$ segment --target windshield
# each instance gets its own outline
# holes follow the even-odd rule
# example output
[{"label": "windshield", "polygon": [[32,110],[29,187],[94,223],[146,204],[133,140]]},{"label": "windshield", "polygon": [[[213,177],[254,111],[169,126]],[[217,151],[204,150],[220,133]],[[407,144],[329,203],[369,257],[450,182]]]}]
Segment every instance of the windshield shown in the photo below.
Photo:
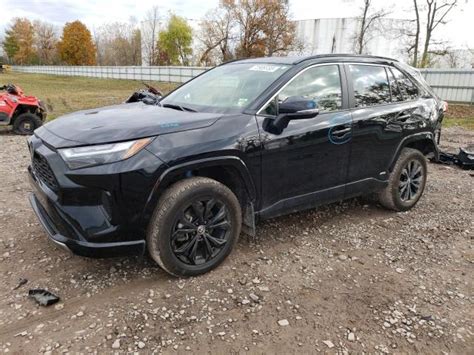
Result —
[{"label": "windshield", "polygon": [[260,95],[279,77],[290,67],[289,65],[275,64],[239,63],[234,63],[217,67],[205,73],[188,83],[180,87],[163,99],[160,103],[163,105],[173,105],[200,112],[229,113],[235,113],[240,112],[249,105]]}]

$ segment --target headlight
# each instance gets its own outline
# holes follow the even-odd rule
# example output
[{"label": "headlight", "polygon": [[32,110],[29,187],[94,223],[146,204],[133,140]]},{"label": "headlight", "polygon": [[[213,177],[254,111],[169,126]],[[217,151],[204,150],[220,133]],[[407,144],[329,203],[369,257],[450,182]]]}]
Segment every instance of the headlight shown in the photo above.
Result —
[{"label": "headlight", "polygon": [[124,160],[131,157],[141,151],[145,146],[151,142],[151,137],[138,140],[100,145],[80,147],[74,148],[60,149],[59,153],[70,169],[76,169],[90,166],[106,164]]}]

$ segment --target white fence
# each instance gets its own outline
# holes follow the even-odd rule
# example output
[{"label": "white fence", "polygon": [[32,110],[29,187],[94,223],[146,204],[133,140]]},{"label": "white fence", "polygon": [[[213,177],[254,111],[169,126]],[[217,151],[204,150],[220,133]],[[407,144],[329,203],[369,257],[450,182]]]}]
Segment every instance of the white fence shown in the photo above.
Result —
[{"label": "white fence", "polygon": [[[71,76],[80,76],[100,78],[129,79],[134,80],[157,81],[179,83],[183,83],[197,75],[208,69],[204,67],[159,67],[155,66],[151,67],[131,66],[13,66],[13,70],[21,72],[36,73]],[[421,71],[426,80],[438,95],[443,99],[448,101],[474,104],[474,70],[470,69],[422,69]]]},{"label": "white fence", "polygon": [[168,67],[164,66],[157,67],[157,66],[148,67],[134,66],[13,66],[12,70],[27,73],[35,73],[70,76],[79,76],[100,78],[123,79],[150,81],[155,81],[179,83],[183,83],[207,70],[205,67],[180,67],[172,66]]},{"label": "white fence", "polygon": [[474,70],[470,69],[422,69],[421,72],[426,81],[441,98],[448,101],[474,104]]}]

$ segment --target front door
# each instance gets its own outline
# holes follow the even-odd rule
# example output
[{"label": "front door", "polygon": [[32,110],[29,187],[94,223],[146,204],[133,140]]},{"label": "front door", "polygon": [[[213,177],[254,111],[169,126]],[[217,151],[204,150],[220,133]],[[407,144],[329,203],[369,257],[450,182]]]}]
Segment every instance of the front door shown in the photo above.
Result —
[{"label": "front door", "polygon": [[[314,66],[304,69],[292,78],[289,82],[269,104],[260,111],[257,117],[263,147],[262,152],[262,204],[260,208],[262,217],[268,217],[342,198],[344,192],[352,133],[351,114],[346,108],[343,95],[343,80],[342,67],[336,64]],[[320,112],[315,118],[290,121],[281,134],[274,134],[264,130],[266,120],[273,119],[276,105],[290,96],[301,96],[315,100]]]}]

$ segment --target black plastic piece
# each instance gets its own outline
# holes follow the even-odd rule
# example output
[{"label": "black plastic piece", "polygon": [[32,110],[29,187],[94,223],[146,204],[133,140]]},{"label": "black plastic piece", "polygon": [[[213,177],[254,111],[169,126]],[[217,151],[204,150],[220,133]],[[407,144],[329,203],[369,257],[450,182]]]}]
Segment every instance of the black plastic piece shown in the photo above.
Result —
[{"label": "black plastic piece", "polygon": [[60,298],[56,295],[46,290],[42,289],[30,289],[28,295],[29,297],[34,299],[37,303],[43,306],[49,306],[59,302]]}]

